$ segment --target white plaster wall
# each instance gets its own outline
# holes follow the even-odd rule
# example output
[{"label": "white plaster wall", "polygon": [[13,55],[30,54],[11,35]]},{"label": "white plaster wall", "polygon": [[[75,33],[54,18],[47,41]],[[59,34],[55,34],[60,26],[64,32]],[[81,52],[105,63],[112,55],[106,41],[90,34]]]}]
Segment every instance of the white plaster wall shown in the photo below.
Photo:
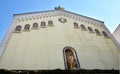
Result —
[{"label": "white plaster wall", "polygon": [[118,42],[120,45],[120,24],[116,29],[113,34],[115,38]]},{"label": "white plaster wall", "polygon": [[[65,69],[64,64],[63,52],[63,48],[66,46],[70,46],[74,48],[76,50],[80,65],[82,69],[118,69],[119,67],[119,63],[118,52],[119,54],[118,48],[111,39],[112,38],[105,38],[102,36],[98,36],[94,33],[89,33],[89,31],[83,31],[80,29],[75,29],[73,25],[73,22],[77,22],[80,26],[80,24],[84,24],[87,28],[89,26],[93,28],[94,29],[98,29],[101,31],[105,31],[103,28],[95,26],[96,25],[87,24],[83,22],[70,18],[62,16],[54,16],[56,17],[40,18],[42,19],[30,20],[21,22],[17,22],[16,25],[22,25],[23,28],[25,24],[30,24],[32,28],[32,25],[34,22],[38,22],[40,24],[41,21],[43,21],[47,22],[48,20],[52,20],[54,24],[54,27],[40,28],[37,30],[33,30],[31,29],[29,32],[23,31],[20,33],[14,33],[13,31],[12,36],[11,36],[7,46],[6,47],[3,55],[0,61],[0,68],[3,69],[30,69],[28,70],[35,69],[56,69],[60,68],[61,69]],[[59,19],[60,17],[68,19],[66,23],[62,23],[58,21],[58,17]]]}]

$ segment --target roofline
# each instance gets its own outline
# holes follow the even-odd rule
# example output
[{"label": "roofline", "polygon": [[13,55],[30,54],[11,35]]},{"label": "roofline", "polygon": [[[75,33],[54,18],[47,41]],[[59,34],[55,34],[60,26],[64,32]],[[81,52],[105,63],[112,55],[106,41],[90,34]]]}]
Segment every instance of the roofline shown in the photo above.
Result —
[{"label": "roofline", "polygon": [[45,10],[47,11],[43,11],[31,12],[23,13],[13,14],[13,16],[21,15],[26,14],[38,13],[46,12],[51,11],[56,11],[54,10]]},{"label": "roofline", "polygon": [[[84,17],[97,21],[104,23],[105,22],[94,18],[93,18],[86,16],[79,14],[73,12],[67,11],[67,12],[80,16]],[[66,11],[65,9],[64,11]]]},{"label": "roofline", "polygon": [[12,15],[14,16],[26,14],[39,13],[47,12],[52,11],[63,11],[74,14],[80,16],[91,19],[97,21],[104,23],[105,22],[94,18],[93,18],[86,16],[82,15],[72,12],[65,10],[45,10],[47,11],[43,11],[31,12],[24,13],[14,14]]}]

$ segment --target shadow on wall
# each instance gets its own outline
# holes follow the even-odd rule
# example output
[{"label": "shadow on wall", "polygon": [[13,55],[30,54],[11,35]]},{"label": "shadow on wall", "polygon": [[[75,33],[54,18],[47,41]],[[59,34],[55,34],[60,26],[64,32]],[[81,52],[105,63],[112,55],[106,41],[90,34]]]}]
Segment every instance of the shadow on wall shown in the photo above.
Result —
[{"label": "shadow on wall", "polygon": [[88,70],[84,69],[78,70],[63,70],[59,69],[53,70],[9,70],[1,69],[0,72],[2,74],[19,74],[17,73],[22,74],[64,74],[62,73],[67,74],[119,74],[119,70],[97,70],[99,69],[93,70]]}]

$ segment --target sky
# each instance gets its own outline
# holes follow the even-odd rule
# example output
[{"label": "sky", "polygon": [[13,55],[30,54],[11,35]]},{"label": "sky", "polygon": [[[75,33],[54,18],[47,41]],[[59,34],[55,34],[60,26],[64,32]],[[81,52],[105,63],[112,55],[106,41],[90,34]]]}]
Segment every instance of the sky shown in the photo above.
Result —
[{"label": "sky", "polygon": [[13,18],[13,14],[25,13],[29,12],[33,12],[49,10],[54,10],[54,7],[60,6],[64,8],[65,8],[65,10],[82,15],[86,16],[103,21],[104,21],[106,26],[110,31],[112,34],[114,31],[120,23],[120,0],[0,0],[0,43],[2,42],[4,35],[5,37],[5,33],[6,33],[9,26],[10,25]]}]

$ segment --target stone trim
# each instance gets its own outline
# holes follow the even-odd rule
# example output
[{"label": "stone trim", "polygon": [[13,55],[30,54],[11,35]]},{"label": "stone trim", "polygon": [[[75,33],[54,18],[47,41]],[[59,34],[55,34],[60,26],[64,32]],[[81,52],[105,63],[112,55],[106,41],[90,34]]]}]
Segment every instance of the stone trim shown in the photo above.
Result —
[{"label": "stone trim", "polygon": [[52,11],[49,11],[36,13],[30,14],[23,14],[23,17],[22,14],[20,16],[19,14],[15,16],[18,17],[17,20],[19,22],[24,21],[28,21],[37,19],[48,18],[58,16],[62,16],[74,19],[75,20],[83,22],[89,24],[97,26],[102,28],[102,27],[104,23],[104,22],[97,20],[92,18],[77,14],[67,11],[63,10],[56,10]]}]

